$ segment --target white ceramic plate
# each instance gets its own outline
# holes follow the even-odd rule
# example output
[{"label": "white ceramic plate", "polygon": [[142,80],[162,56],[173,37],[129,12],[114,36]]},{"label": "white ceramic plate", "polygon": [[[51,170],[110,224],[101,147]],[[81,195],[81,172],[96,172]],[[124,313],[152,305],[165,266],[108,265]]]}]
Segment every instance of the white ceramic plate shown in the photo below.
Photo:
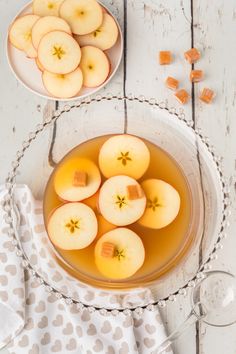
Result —
[{"label": "white ceramic plate", "polygon": [[[119,36],[117,41],[115,45],[110,49],[105,51],[110,61],[111,69],[109,75],[107,79],[103,84],[98,87],[94,88],[87,88],[83,87],[77,96],[70,98],[61,99],[51,96],[46,90],[43,85],[40,70],[38,69],[34,59],[30,59],[26,57],[25,53],[17,49],[10,44],[8,36],[7,39],[7,56],[9,65],[13,73],[18,81],[29,90],[35,94],[48,99],[63,101],[71,101],[77,99],[81,99],[86,97],[98,91],[110,81],[114,75],[117,70],[122,58],[123,48],[123,39],[121,29],[119,24],[116,19],[106,7],[102,4],[101,4],[106,10],[115,20],[119,30]],[[18,13],[12,21],[12,24],[17,17],[27,14],[32,13],[32,2],[30,2]]]}]

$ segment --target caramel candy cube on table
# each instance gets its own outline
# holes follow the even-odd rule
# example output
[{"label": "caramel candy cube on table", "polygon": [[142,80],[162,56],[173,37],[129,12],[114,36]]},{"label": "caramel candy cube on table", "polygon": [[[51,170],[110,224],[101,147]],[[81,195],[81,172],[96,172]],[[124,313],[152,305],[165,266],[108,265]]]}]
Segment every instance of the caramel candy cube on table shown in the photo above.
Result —
[{"label": "caramel candy cube on table", "polygon": [[139,199],[143,197],[143,191],[139,185],[128,185],[127,188],[128,199],[130,200],[134,200]]},{"label": "caramel candy cube on table", "polygon": [[167,77],[166,81],[165,82],[166,86],[171,89],[174,90],[176,90],[177,89],[179,85],[179,81],[172,77]]},{"label": "caramel candy cube on table", "polygon": [[188,101],[190,97],[186,90],[182,89],[178,91],[175,94],[176,99],[182,104],[188,103],[186,102]]},{"label": "caramel candy cube on table", "polygon": [[212,102],[214,95],[214,91],[208,88],[204,88],[201,93],[199,97],[199,99],[205,103],[209,104],[210,103]]},{"label": "caramel candy cube on table", "polygon": [[201,70],[192,70],[190,73],[190,81],[193,82],[198,82],[202,80],[203,78],[203,71]]},{"label": "caramel candy cube on table", "polygon": [[195,48],[191,48],[191,49],[185,52],[184,55],[185,59],[191,64],[195,63],[198,59],[199,61],[200,56],[200,52]]},{"label": "caramel candy cube on table", "polygon": [[73,178],[73,186],[78,187],[85,187],[87,184],[87,173],[83,171],[77,171],[79,170],[75,171]]},{"label": "caramel candy cube on table", "polygon": [[159,64],[162,65],[167,65],[171,63],[172,61],[172,55],[170,51],[160,51],[159,54]]},{"label": "caramel candy cube on table", "polygon": [[101,256],[108,258],[112,258],[114,256],[115,252],[115,245],[110,242],[103,242],[102,245],[101,252]]}]

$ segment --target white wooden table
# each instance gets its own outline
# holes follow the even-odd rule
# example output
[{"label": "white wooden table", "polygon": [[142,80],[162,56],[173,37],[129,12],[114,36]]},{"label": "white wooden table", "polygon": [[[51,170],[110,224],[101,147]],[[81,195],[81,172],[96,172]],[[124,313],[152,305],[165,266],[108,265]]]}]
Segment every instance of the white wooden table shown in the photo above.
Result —
[{"label": "white wooden table", "polygon": [[[213,268],[228,270],[236,274],[236,259],[235,255],[236,241],[235,233],[236,223],[236,106],[236,0],[216,0],[212,1],[200,0],[104,0],[104,2],[117,16],[123,29],[125,44],[125,53],[123,62],[117,74],[113,80],[103,91],[108,92],[118,92],[140,94],[156,97],[161,100],[168,99],[171,105],[179,107],[171,92],[164,88],[163,82],[167,75],[177,76],[193,98],[185,107],[186,114],[194,120],[196,126],[201,127],[204,134],[208,136],[218,152],[223,158],[224,171],[230,186],[232,205],[231,224],[226,241],[217,261],[213,263]],[[3,182],[14,154],[30,129],[43,120],[55,107],[56,103],[47,101],[31,94],[17,82],[11,73],[7,65],[5,53],[5,43],[1,39],[1,66],[0,83],[1,87],[0,112],[1,125],[0,134],[0,182]],[[176,342],[174,348],[176,354],[236,354],[236,326],[218,329],[201,324],[193,327]],[[188,78],[189,66],[183,59],[183,53],[194,45],[202,51],[202,60],[194,67],[201,68],[206,74],[204,86],[212,87],[217,94],[213,105],[202,104],[198,99],[199,89],[197,85],[193,90]],[[163,314],[168,331],[172,331],[186,316],[189,312],[189,297],[179,299],[176,303],[168,305]],[[0,22],[2,39],[6,34],[8,24],[17,11],[25,4],[27,0],[10,1],[6,0],[0,0],[1,21]],[[169,67],[160,67],[157,62],[157,54],[159,50],[171,50],[175,56],[174,64]],[[6,353],[3,349],[0,354]]]}]

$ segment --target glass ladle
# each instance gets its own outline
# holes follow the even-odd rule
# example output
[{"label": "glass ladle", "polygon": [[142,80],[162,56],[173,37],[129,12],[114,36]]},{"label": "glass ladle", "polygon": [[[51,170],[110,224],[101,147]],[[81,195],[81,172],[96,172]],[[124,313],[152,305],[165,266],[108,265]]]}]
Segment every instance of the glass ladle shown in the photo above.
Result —
[{"label": "glass ladle", "polygon": [[180,337],[185,330],[190,326],[200,320],[211,326],[224,327],[236,323],[236,279],[234,275],[230,273],[222,271],[212,271],[204,274],[204,278],[200,280],[193,290],[191,296],[191,301],[192,309],[186,320],[173,332],[172,332],[160,346],[151,353],[154,354],[162,354],[176,339]]}]

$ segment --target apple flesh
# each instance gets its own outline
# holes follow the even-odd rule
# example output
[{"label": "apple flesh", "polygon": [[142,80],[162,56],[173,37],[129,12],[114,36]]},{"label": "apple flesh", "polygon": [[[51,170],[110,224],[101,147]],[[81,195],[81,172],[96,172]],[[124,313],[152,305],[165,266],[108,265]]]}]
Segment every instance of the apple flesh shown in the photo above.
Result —
[{"label": "apple flesh", "polygon": [[60,17],[68,22],[74,34],[82,35],[85,34],[90,33],[98,28],[102,23],[103,18],[103,14],[101,6],[97,2],[96,0],[65,0],[62,4],[59,11],[60,13]]},{"label": "apple flesh", "polygon": [[[33,15],[25,15],[16,19],[11,26],[9,32],[9,40],[12,45],[18,49],[23,51],[28,52],[28,56],[31,56],[35,54],[33,51],[32,44],[31,36],[32,28],[39,18],[39,16]],[[37,57],[37,52],[36,55]]]},{"label": "apple flesh", "polygon": [[147,203],[145,211],[143,215],[137,222],[143,226],[155,229],[160,229],[170,224],[177,216],[179,212],[180,206],[180,197],[178,192],[169,184],[161,180],[157,179],[149,179],[142,182],[141,185],[147,198]]},{"label": "apple flesh", "polygon": [[146,198],[142,190],[141,190],[142,194],[136,199],[130,199],[128,193],[128,187],[133,186],[141,189],[140,186],[137,181],[132,178],[128,176],[114,176],[106,180],[102,186],[99,193],[99,209],[104,218],[112,224],[119,226],[125,226],[133,223],[139,219],[143,214],[145,209],[146,203]]},{"label": "apple flesh", "polygon": [[73,97],[77,94],[78,94],[82,86],[83,82],[83,77],[82,72],[80,68],[77,68],[76,70],[68,74],[56,74],[46,71],[43,72],[42,77],[43,82],[44,86],[51,95],[55,97],[62,98],[69,98]]},{"label": "apple flesh", "polygon": [[76,40],[69,34],[65,32],[61,31],[52,31],[44,35],[39,44],[38,49],[38,58],[44,69],[52,73],[59,74],[67,74],[75,70],[78,66],[80,62],[81,56],[81,51],[79,46]]},{"label": "apple flesh", "polygon": [[69,24],[68,26],[67,22],[60,18],[55,16],[47,16],[40,18],[34,25],[32,29],[32,43],[36,50],[38,48],[40,41],[43,37],[43,36],[49,32],[54,31],[63,31],[69,34],[71,34],[71,30]]},{"label": "apple flesh", "polygon": [[104,12],[102,25],[94,31],[93,32],[86,35],[75,36],[75,37],[78,42],[80,46],[88,46],[86,45],[94,46],[102,50],[106,50],[112,47],[113,47],[117,40],[118,36],[118,29],[115,21],[112,16]]},{"label": "apple flesh", "polygon": [[82,203],[68,203],[61,206],[54,210],[49,219],[47,227],[47,231],[50,239],[53,244],[58,247],[65,250],[71,250],[82,249],[88,246],[95,238],[97,234],[97,229],[98,229],[96,216],[92,209],[86,205]]},{"label": "apple flesh", "polygon": [[61,5],[64,0],[33,0],[33,13],[39,16],[59,16],[59,9]]},{"label": "apple flesh", "polygon": [[[101,179],[100,171],[94,162],[88,159],[79,157],[74,157],[60,164],[59,167],[55,170],[54,183],[54,187],[55,191],[59,197],[63,200],[68,201],[81,201],[90,197],[96,193],[100,187]],[[75,186],[73,182],[76,171],[86,172],[87,176],[87,182],[86,186]]]},{"label": "apple flesh", "polygon": [[84,87],[97,87],[101,85],[107,78],[109,74],[110,68],[110,64],[108,59],[104,52],[98,48],[91,46],[86,46],[81,48],[81,58],[80,67],[83,73],[84,83]]},{"label": "apple flesh", "polygon": [[106,140],[102,146],[99,153],[99,166],[101,171],[103,175],[107,178],[118,175],[126,175],[131,177],[135,179],[138,179],[142,177],[148,168],[150,161],[150,153],[148,148],[144,141],[137,137],[127,134],[120,135],[115,135]]},{"label": "apple flesh", "polygon": [[[101,236],[97,242],[95,248],[95,263],[97,267],[101,274],[110,279],[124,279],[129,277],[133,275],[140,269],[144,262],[145,258],[145,250],[141,239],[136,233],[132,231],[127,228],[117,228],[110,231]],[[108,243],[114,246],[114,255],[110,257],[104,257],[102,250],[104,243]]]},{"label": "apple flesh", "polygon": [[29,58],[33,59],[34,57],[34,60],[37,56],[37,52],[32,44],[25,50],[26,57],[27,56]]}]

